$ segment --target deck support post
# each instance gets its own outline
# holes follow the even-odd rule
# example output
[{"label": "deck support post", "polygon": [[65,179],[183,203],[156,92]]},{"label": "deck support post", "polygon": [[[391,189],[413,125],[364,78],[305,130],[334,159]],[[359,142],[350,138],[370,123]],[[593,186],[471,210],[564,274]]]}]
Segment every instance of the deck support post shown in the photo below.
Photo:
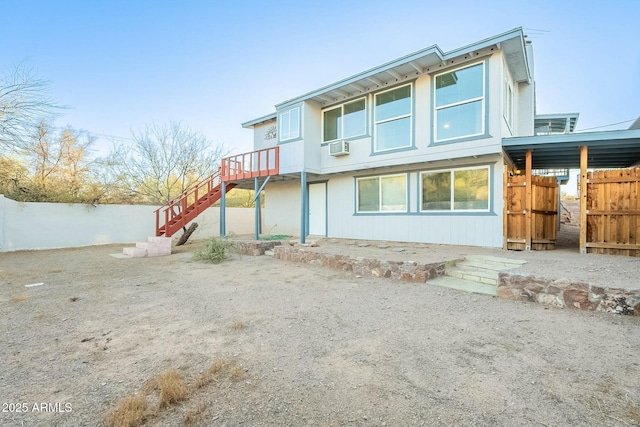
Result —
[{"label": "deck support post", "polygon": [[525,250],[530,251],[532,247],[532,235],[533,231],[532,222],[532,187],[533,189],[532,180],[532,150],[528,149],[526,152],[526,160],[525,171],[526,177],[525,208],[526,212],[525,221],[525,233],[526,235]]},{"label": "deck support post", "polygon": [[580,149],[580,219],[579,240],[580,248],[579,250],[581,254],[587,254],[587,177],[588,155],[588,146],[581,146]]},{"label": "deck support post", "polygon": [[259,185],[259,180],[256,176],[254,179],[254,189],[255,195],[254,193],[255,215],[255,240],[259,240],[259,237],[261,229],[261,212],[260,193],[261,189]]},{"label": "deck support post", "polygon": [[300,235],[300,243],[302,244],[306,243],[307,219],[307,203],[308,199],[307,194],[307,180],[306,171],[303,170],[301,173],[301,212]]},{"label": "deck support post", "polygon": [[221,188],[220,211],[220,233],[219,233],[221,237],[225,237],[226,235],[226,182],[221,180]]}]

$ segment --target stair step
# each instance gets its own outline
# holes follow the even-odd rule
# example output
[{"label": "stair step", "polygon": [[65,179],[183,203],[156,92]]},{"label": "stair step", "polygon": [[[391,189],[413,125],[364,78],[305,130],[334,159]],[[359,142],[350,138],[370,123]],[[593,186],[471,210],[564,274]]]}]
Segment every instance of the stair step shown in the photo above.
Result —
[{"label": "stair step", "polygon": [[455,277],[445,276],[441,276],[427,281],[427,284],[432,285],[439,286],[462,291],[475,293],[495,296],[497,287],[493,285],[461,279]]},{"label": "stair step", "polygon": [[498,272],[509,269],[514,267],[507,267],[503,265],[491,262],[470,261],[466,260],[456,264],[456,267],[486,271]]},{"label": "stair step", "polygon": [[146,257],[147,255],[147,250],[142,248],[134,247],[128,247],[123,249],[123,254],[132,257]]},{"label": "stair step", "polygon": [[468,255],[464,258],[469,261],[476,262],[489,263],[503,266],[509,268],[517,268],[526,263],[526,261],[515,259],[505,258],[492,256],[482,255]]},{"label": "stair step", "polygon": [[494,271],[482,270],[475,269],[456,266],[457,267],[447,268],[445,274],[449,276],[461,279],[497,286],[498,280],[498,273]]}]

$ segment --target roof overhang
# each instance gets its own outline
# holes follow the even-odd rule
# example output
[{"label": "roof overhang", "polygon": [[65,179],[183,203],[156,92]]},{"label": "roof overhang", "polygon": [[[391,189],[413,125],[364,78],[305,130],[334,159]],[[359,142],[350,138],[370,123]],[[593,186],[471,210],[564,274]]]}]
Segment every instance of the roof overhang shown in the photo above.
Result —
[{"label": "roof overhang", "polygon": [[245,128],[252,128],[256,126],[257,125],[265,123],[276,120],[277,116],[277,113],[272,113],[258,118],[253,120],[242,123],[242,127]]},{"label": "roof overhang", "polygon": [[520,169],[525,169],[525,158],[527,150],[532,149],[532,169],[580,168],[580,146],[588,146],[588,168],[624,168],[633,166],[640,163],[640,130],[624,130],[559,134],[538,136],[503,138],[502,142],[503,150],[511,159],[516,167]]},{"label": "roof overhang", "polygon": [[543,114],[535,115],[534,120],[534,128],[537,135],[543,134],[566,133],[570,133],[574,132],[578,119],[580,113],[559,113],[555,114]]},{"label": "roof overhang", "polygon": [[525,47],[525,38],[521,28],[517,28],[502,34],[445,53],[436,45],[427,48],[400,58],[305,94],[276,105],[277,110],[283,109],[305,101],[312,100],[323,106],[345,101],[385,87],[412,80],[425,73],[432,73],[444,68],[472,61],[476,58],[487,56],[498,50],[502,50],[515,80],[519,82],[531,82],[531,75]]}]

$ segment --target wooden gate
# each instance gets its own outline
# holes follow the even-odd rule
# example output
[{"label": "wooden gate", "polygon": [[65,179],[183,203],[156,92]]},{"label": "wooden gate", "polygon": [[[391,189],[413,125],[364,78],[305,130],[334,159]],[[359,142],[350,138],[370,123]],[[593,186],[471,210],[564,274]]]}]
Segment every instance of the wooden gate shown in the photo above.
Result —
[{"label": "wooden gate", "polygon": [[557,236],[558,195],[559,189],[557,178],[532,175],[531,179],[532,183],[530,192],[527,192],[526,176],[508,176],[505,190],[505,226],[506,248],[512,250],[525,250],[529,248],[533,250],[550,250],[554,248]]},{"label": "wooden gate", "polygon": [[587,173],[587,195],[586,214],[587,218],[586,241],[587,252],[592,253],[636,256],[640,256],[640,168],[630,169],[598,171]]}]

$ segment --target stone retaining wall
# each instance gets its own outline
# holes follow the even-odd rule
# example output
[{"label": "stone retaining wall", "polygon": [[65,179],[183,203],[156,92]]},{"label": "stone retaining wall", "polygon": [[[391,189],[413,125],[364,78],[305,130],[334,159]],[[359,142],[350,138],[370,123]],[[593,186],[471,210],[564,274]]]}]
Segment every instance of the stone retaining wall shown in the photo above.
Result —
[{"label": "stone retaining wall", "polygon": [[358,275],[365,276],[392,278],[406,281],[423,283],[434,278],[444,275],[445,269],[445,262],[423,264],[411,261],[389,261],[345,255],[323,253],[299,247],[276,246],[274,250],[274,258],[281,260],[319,265],[339,270],[351,271]]},{"label": "stone retaining wall", "polygon": [[240,254],[254,256],[258,256],[265,255],[265,251],[272,250],[276,247],[281,245],[281,241],[259,241],[253,240],[251,241],[235,241],[235,251]]},{"label": "stone retaining wall", "polygon": [[571,282],[565,279],[553,280],[541,278],[530,275],[523,275],[500,272],[497,291],[497,297],[511,300],[536,302],[558,307],[564,307],[608,312],[629,315],[640,315],[640,290],[628,290],[595,286],[582,282]]}]

